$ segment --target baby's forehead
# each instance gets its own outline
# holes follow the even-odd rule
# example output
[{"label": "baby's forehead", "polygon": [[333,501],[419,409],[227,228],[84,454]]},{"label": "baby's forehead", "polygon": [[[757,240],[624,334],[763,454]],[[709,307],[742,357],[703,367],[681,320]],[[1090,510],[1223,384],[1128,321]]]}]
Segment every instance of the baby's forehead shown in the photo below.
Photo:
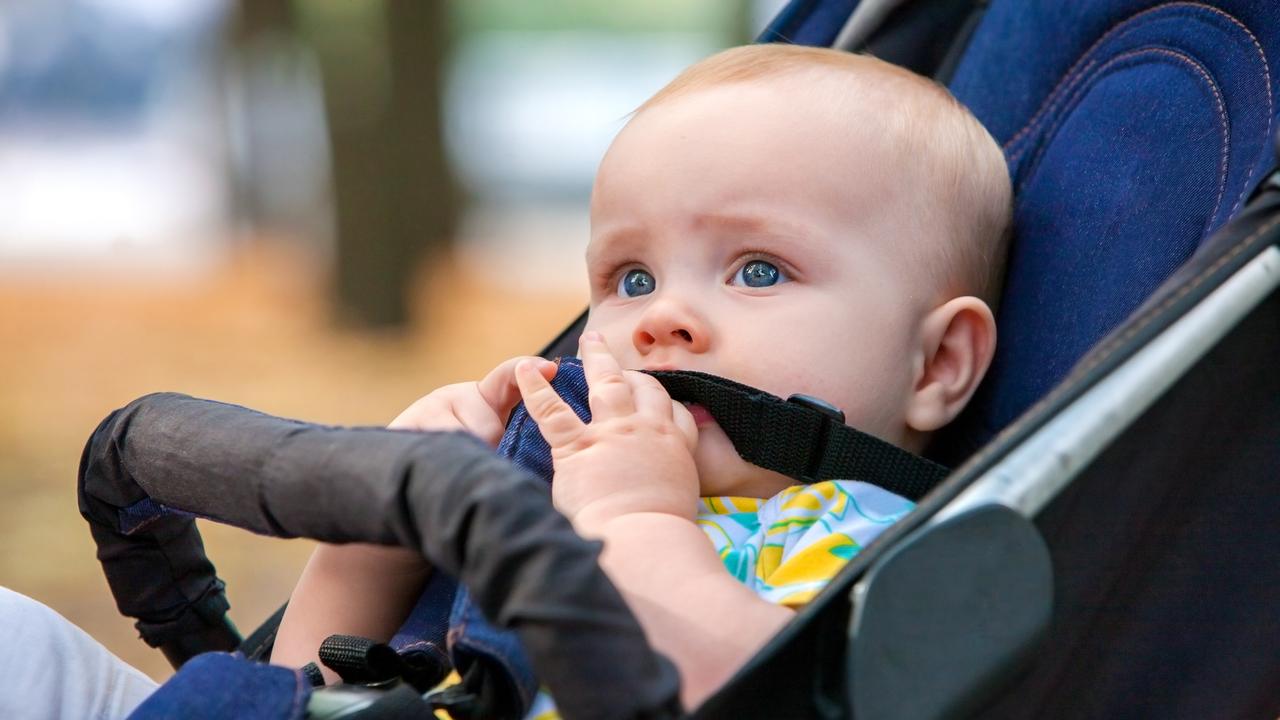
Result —
[{"label": "baby's forehead", "polygon": [[764,172],[806,161],[814,174],[836,177],[849,168],[857,168],[858,182],[897,182],[914,167],[932,164],[933,155],[918,139],[929,134],[938,113],[928,109],[930,102],[913,82],[891,95],[852,88],[842,72],[827,69],[814,73],[803,71],[695,89],[653,105],[634,117],[615,141],[615,145],[641,135],[644,143],[660,152],[686,138],[696,138],[705,143],[736,143],[739,154],[768,155],[770,167],[761,168]]},{"label": "baby's forehead", "polygon": [[950,108],[951,98],[946,90],[931,81],[894,66],[877,61],[865,66],[846,67],[817,64],[792,67],[754,76],[693,84],[667,95],[661,93],[642,106],[636,117],[657,109],[680,104],[684,100],[710,94],[793,118],[811,118],[822,121],[834,121],[836,126],[853,129],[868,123],[875,125],[883,132],[910,132],[910,124],[901,122],[904,117],[910,117],[917,123],[929,124]]}]

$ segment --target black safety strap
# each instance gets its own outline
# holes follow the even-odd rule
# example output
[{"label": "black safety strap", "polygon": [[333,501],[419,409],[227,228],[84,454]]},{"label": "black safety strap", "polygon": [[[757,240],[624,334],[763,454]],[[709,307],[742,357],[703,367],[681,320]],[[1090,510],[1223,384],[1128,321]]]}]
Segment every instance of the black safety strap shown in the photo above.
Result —
[{"label": "black safety strap", "polygon": [[786,400],[757,389],[709,374],[686,371],[655,371],[650,374],[660,381],[674,400],[698,403],[708,410],[745,460],[761,467],[781,473],[804,483],[833,479],[850,479],[868,482],[913,501],[919,500],[949,474],[947,468],[845,424],[842,412],[824,400],[804,395],[793,395]]}]

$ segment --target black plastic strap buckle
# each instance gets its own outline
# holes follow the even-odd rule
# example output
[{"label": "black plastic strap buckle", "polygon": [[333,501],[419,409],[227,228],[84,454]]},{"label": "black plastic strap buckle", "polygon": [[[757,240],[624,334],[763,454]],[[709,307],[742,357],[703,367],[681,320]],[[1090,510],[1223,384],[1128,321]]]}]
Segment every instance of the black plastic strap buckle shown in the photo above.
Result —
[{"label": "black plastic strap buckle", "polygon": [[838,423],[843,425],[845,422],[845,417],[844,412],[830,403],[820,398],[814,396],[803,394],[793,394],[787,398],[787,402],[791,403],[817,411],[829,417]]},{"label": "black plastic strap buckle", "polygon": [[845,416],[843,411],[823,399],[804,394],[793,394],[785,401],[814,412],[824,420],[815,436],[801,480],[807,484],[817,482],[823,479],[818,477],[834,427],[845,426]]},{"label": "black plastic strap buckle", "polygon": [[365,637],[335,634],[324,639],[318,650],[319,659],[326,666],[337,673],[345,683],[376,687],[390,686],[401,679],[404,669],[400,658],[390,646]]}]

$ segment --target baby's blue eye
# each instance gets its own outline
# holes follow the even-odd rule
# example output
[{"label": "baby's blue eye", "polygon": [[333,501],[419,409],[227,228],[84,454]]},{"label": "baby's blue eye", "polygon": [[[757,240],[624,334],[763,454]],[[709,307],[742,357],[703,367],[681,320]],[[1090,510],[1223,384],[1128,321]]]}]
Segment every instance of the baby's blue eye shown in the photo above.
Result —
[{"label": "baby's blue eye", "polygon": [[763,260],[753,260],[744,264],[734,276],[732,284],[750,287],[768,287],[786,281],[785,277],[775,265]]},{"label": "baby's blue eye", "polygon": [[646,270],[636,268],[627,271],[620,280],[617,291],[620,297],[636,297],[648,294],[654,291],[656,283],[655,278]]}]

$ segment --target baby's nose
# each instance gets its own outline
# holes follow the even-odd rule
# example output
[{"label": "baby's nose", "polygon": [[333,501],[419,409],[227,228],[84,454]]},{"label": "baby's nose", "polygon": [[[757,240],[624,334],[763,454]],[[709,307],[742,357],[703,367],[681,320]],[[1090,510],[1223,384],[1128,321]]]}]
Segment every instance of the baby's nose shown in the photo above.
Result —
[{"label": "baby's nose", "polygon": [[633,334],[634,345],[641,353],[646,353],[658,347],[677,346],[691,352],[703,352],[709,346],[709,333],[705,322],[694,313],[673,303],[655,303],[641,319]]},{"label": "baby's nose", "polygon": [[[659,342],[658,337],[643,328],[636,331],[636,345],[642,349],[646,346],[652,346]],[[685,329],[677,329],[670,332],[672,338],[671,342],[677,343],[692,344],[694,339],[691,333]]]}]

